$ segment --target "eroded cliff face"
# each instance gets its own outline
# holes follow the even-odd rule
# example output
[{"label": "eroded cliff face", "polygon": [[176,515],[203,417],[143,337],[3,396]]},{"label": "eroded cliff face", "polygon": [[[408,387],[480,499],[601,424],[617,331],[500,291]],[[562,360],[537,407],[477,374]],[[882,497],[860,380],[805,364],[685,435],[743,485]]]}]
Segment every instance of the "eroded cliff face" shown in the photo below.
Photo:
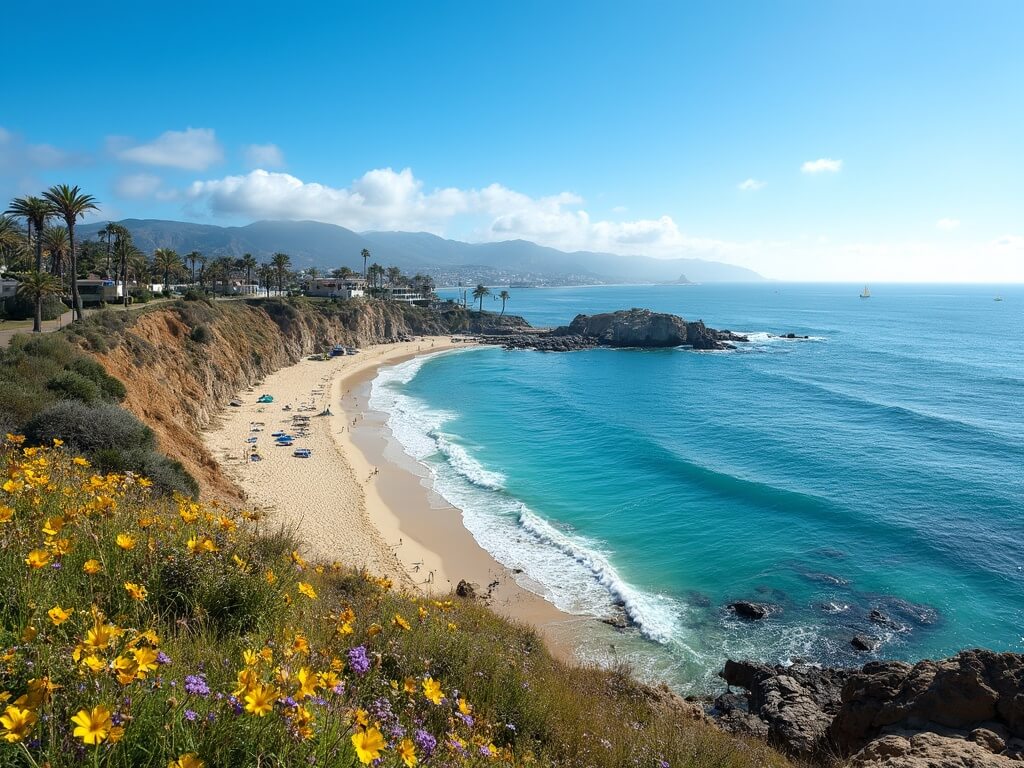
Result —
[{"label": "eroded cliff face", "polygon": [[129,326],[112,349],[97,356],[111,374],[123,381],[128,391],[123,405],[155,430],[161,451],[182,463],[199,483],[204,496],[237,503],[243,499],[240,491],[224,474],[204,446],[200,434],[234,394],[258,383],[268,374],[337,343],[361,346],[397,340],[404,335],[444,334],[471,325],[465,310],[444,313],[379,301],[362,301],[335,305],[270,301],[249,302],[223,301],[210,306],[202,302],[188,302],[145,313]]}]

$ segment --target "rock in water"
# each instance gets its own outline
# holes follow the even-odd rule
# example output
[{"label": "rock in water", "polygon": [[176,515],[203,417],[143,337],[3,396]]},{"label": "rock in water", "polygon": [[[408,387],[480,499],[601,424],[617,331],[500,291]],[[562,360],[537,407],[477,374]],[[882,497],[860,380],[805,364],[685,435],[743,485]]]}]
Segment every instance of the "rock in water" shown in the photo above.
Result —
[{"label": "rock in water", "polygon": [[745,619],[754,620],[764,619],[771,612],[769,607],[763,604],[746,601],[735,601],[726,607],[731,610],[738,616]]},{"label": "rock in water", "polygon": [[529,348],[550,351],[564,351],[600,346],[623,348],[660,348],[687,345],[700,350],[719,350],[733,348],[730,342],[747,342],[747,337],[706,327],[702,321],[688,322],[675,315],[634,308],[634,309],[594,315],[577,315],[569,325],[557,328],[546,334],[521,334],[502,341],[510,348]]},{"label": "rock in water", "polygon": [[869,652],[874,650],[877,644],[874,639],[866,637],[861,635],[857,635],[851,639],[850,644],[855,650],[863,652]]}]

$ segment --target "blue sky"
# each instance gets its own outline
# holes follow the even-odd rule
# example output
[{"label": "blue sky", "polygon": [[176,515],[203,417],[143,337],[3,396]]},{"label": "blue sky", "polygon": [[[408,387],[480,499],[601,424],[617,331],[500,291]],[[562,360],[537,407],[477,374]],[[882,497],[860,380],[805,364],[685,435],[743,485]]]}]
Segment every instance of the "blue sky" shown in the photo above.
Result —
[{"label": "blue sky", "polygon": [[8,90],[0,116],[0,194],[5,199],[56,182],[79,183],[103,202],[103,218],[155,217],[235,224],[266,218],[313,218],[354,228],[426,230],[465,240],[530,239],[557,247],[713,258],[738,263],[779,279],[1024,281],[1024,2],[753,2],[724,3],[482,2],[323,3],[321,8],[275,3],[51,4],[44,14],[26,4],[6,10],[1,56]]}]

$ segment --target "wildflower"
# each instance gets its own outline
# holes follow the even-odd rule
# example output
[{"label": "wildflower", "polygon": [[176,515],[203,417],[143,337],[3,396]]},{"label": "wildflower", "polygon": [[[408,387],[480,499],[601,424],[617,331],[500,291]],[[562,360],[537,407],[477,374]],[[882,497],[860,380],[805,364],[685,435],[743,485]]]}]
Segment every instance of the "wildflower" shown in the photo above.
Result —
[{"label": "wildflower", "polygon": [[395,614],[393,619],[392,624],[405,630],[410,630],[411,628],[410,623],[399,614]]},{"label": "wildflower", "polygon": [[359,761],[364,764],[370,764],[379,757],[386,744],[380,731],[375,726],[367,729],[359,731],[352,735],[351,740],[356,752]]},{"label": "wildflower", "polygon": [[265,576],[265,579],[268,584],[272,585],[276,582],[277,578],[273,570],[268,570]]},{"label": "wildflower", "polygon": [[80,457],[74,457],[72,461],[75,465],[88,468],[90,464],[86,458]]},{"label": "wildflower", "polygon": [[418,729],[414,733],[414,742],[424,754],[424,757],[428,758],[432,755],[436,748],[437,744],[436,738],[426,730]]},{"label": "wildflower", "polygon": [[194,722],[198,718],[198,714],[194,710],[186,709],[183,714],[186,720],[190,722]]},{"label": "wildflower", "polygon": [[208,696],[210,693],[210,689],[204,675],[187,675],[185,679],[185,683],[184,687],[187,693],[198,696]]},{"label": "wildflower", "polygon": [[258,653],[250,649],[245,649],[243,652],[243,662],[248,667],[256,666],[260,662],[260,657]]},{"label": "wildflower", "polygon": [[349,650],[347,655],[350,666],[355,673],[359,675],[366,674],[369,670],[371,665],[367,654],[365,646],[360,645]]},{"label": "wildflower", "polygon": [[370,637],[374,637],[382,631],[381,625],[375,622],[368,627],[367,632]]},{"label": "wildflower", "polygon": [[166,654],[162,651],[159,651],[157,655],[157,664],[164,665],[171,664],[172,662],[171,658]]},{"label": "wildflower", "polygon": [[74,610],[73,608],[61,608],[58,604],[49,610],[47,613],[51,621],[55,626],[59,626],[68,620],[72,614]]},{"label": "wildflower", "polygon": [[112,726],[111,713],[104,705],[98,705],[91,710],[82,709],[70,719],[77,726],[74,730],[73,735],[79,738],[87,745],[98,745],[106,740]]},{"label": "wildflower", "polygon": [[175,760],[168,763],[168,768],[204,768],[204,762],[194,753],[187,753],[180,756]]},{"label": "wildflower", "polygon": [[43,523],[42,532],[47,536],[53,537],[58,535],[63,528],[65,522],[63,517],[56,516],[56,517],[47,518]]},{"label": "wildflower", "polygon": [[411,695],[415,694],[416,690],[416,682],[415,678],[411,677],[406,677],[403,682],[403,689],[405,693]]},{"label": "wildflower", "polygon": [[316,675],[310,670],[303,666],[297,674],[296,678],[299,684],[297,695],[301,698],[306,698],[314,696],[317,690],[318,682]]},{"label": "wildflower", "polygon": [[402,759],[403,763],[410,768],[416,765],[418,761],[415,752],[415,744],[408,738],[404,738],[398,746],[397,751],[398,756]]},{"label": "wildflower", "polygon": [[0,524],[9,522],[14,516],[15,511],[12,507],[5,505],[0,505]]},{"label": "wildflower", "polygon": [[423,681],[422,685],[425,698],[426,698],[434,704],[439,705],[444,695],[438,682],[434,680],[430,677],[426,677]]},{"label": "wildflower", "polygon": [[352,712],[352,719],[355,724],[364,728],[369,726],[369,714],[364,708],[358,708]]},{"label": "wildflower", "polygon": [[142,677],[147,673],[156,670],[159,660],[157,652],[150,648],[136,648],[131,651],[137,665],[139,676]]},{"label": "wildflower", "polygon": [[40,549],[36,549],[29,552],[24,562],[33,569],[37,569],[45,567],[50,561],[50,553],[45,550]]},{"label": "wildflower", "polygon": [[462,715],[469,716],[472,712],[472,707],[464,697],[458,699],[458,707],[459,711]]},{"label": "wildflower", "polygon": [[116,541],[117,546],[126,551],[132,550],[136,545],[136,539],[130,535],[125,533],[117,534]]},{"label": "wildflower", "polygon": [[448,622],[448,627],[449,631],[453,632],[457,631],[458,627],[457,623],[452,622]]},{"label": "wildflower", "polygon": [[23,741],[37,721],[37,715],[29,709],[24,709],[11,705],[6,707],[4,714],[0,718],[0,725],[3,729],[2,736],[9,744]]},{"label": "wildflower", "polygon": [[83,564],[83,571],[87,574],[94,575],[102,571],[102,565],[98,560],[90,559]]},{"label": "wildflower", "polygon": [[429,616],[429,612],[421,605],[418,609],[418,616],[421,622],[426,620]]},{"label": "wildflower", "polygon": [[308,583],[299,581],[298,584],[298,591],[303,595],[312,600],[317,598],[317,595],[312,585]]},{"label": "wildflower", "polygon": [[135,583],[129,582],[124,582],[124,588],[135,601],[144,601],[147,596],[147,591],[145,587]]},{"label": "wildflower", "polygon": [[102,659],[95,655],[89,655],[82,660],[82,664],[86,666],[94,675],[98,675],[106,669],[106,666]]},{"label": "wildflower", "polygon": [[218,548],[211,538],[207,537],[198,538],[193,536],[188,539],[187,544],[188,550],[194,554],[209,553],[217,552]]},{"label": "wildflower", "polygon": [[344,636],[348,635],[353,634],[354,630],[352,624],[349,622],[344,622],[338,626],[337,631],[338,634]]},{"label": "wildflower", "polygon": [[277,691],[273,687],[261,684],[257,684],[244,697],[245,703],[245,710],[258,717],[262,717],[270,713],[273,708],[273,702],[277,695]]}]

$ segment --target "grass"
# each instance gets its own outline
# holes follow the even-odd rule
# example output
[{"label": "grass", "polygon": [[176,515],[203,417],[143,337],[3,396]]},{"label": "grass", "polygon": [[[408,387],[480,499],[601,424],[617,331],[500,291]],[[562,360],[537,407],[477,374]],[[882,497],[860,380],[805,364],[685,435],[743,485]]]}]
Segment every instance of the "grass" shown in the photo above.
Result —
[{"label": "grass", "polygon": [[396,592],[386,582],[336,564],[306,562],[295,539],[255,515],[155,494],[149,482],[131,474],[102,474],[63,447],[24,448],[21,439],[9,436],[0,455],[0,766],[270,766],[451,765],[738,768],[787,764],[783,758],[758,742],[738,740],[692,719],[664,696],[636,683],[623,671],[568,667],[550,655],[531,628],[505,621],[474,601],[428,599]]}]

